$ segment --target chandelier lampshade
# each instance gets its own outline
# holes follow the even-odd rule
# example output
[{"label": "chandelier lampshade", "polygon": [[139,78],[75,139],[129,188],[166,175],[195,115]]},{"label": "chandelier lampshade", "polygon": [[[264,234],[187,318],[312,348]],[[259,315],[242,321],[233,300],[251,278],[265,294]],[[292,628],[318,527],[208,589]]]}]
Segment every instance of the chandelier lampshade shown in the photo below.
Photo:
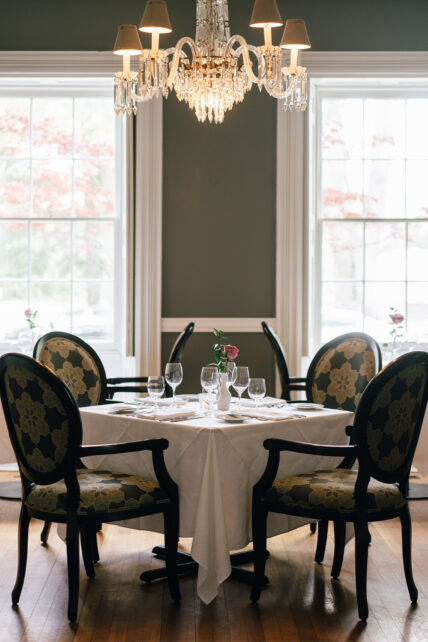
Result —
[{"label": "chandelier lampshade", "polygon": [[280,46],[286,49],[306,49],[311,47],[311,46],[304,19],[287,19]]},{"label": "chandelier lampshade", "polygon": [[150,33],[156,31],[159,33],[170,33],[172,29],[166,4],[166,0],[148,0],[138,29],[143,32]]},{"label": "chandelier lampshade", "polygon": [[276,0],[255,0],[255,2],[250,22],[250,27],[261,28],[282,26],[283,22],[280,15]]},{"label": "chandelier lampshade", "polygon": [[120,25],[118,29],[117,36],[113,50],[113,54],[125,56],[140,55],[143,51],[138,31],[135,25]]}]

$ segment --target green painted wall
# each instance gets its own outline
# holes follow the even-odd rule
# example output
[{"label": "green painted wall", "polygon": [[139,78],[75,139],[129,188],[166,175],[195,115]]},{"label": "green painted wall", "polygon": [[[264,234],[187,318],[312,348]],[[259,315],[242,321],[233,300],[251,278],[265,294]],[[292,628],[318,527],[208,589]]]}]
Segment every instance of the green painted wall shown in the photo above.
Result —
[{"label": "green painted wall", "polygon": [[[163,315],[194,317],[201,316],[275,316],[275,186],[276,158],[276,102],[254,88],[243,103],[227,115],[223,126],[199,124],[188,108],[171,95],[164,105],[164,144]],[[301,17],[306,19],[314,50],[427,50],[428,1],[422,0],[277,0],[283,17]],[[145,0],[18,0],[9,3],[1,2],[0,43],[1,50],[111,50],[118,23],[138,23]],[[231,337],[241,348],[242,361],[250,365],[253,374],[265,374],[272,392],[274,369],[272,356],[263,335],[238,334]],[[167,0],[174,33],[161,39],[161,46],[171,46],[182,35],[194,35],[195,0]],[[210,335],[204,334],[192,336],[185,354],[186,390],[197,385],[199,369],[209,358]],[[240,33],[255,45],[261,43],[262,33],[248,27],[253,1],[249,0],[229,0],[231,32]],[[174,337],[166,334],[163,339],[163,354],[165,360]]]}]

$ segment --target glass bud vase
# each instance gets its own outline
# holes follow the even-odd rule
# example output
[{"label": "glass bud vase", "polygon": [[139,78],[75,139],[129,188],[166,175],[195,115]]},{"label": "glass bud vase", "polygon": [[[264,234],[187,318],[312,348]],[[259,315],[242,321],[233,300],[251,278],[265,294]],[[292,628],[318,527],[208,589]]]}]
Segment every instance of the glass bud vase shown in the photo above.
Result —
[{"label": "glass bud vase", "polygon": [[228,389],[227,384],[227,373],[220,373],[220,385],[219,392],[217,400],[217,408],[221,411],[225,411],[229,410],[231,402],[231,395]]}]

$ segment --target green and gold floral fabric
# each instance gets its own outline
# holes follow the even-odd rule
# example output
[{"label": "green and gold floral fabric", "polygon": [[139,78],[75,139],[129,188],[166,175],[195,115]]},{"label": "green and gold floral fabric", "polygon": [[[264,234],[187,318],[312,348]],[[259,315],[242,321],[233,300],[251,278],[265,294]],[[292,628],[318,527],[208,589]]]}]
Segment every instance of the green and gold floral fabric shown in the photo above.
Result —
[{"label": "green and gold floral fabric", "polygon": [[[137,509],[144,505],[169,503],[169,498],[156,481],[133,475],[102,470],[84,469],[77,469],[77,476],[80,487],[80,501],[77,514],[87,515],[99,512],[119,512]],[[26,503],[29,508],[43,512],[62,514],[66,514],[66,497],[67,493],[65,484],[63,480],[53,484],[42,486],[35,486],[27,496]]]},{"label": "green and gold floral fabric", "polygon": [[[349,515],[356,511],[354,495],[354,488],[358,473],[357,471],[345,469],[328,469],[293,475],[275,481],[273,485],[264,495],[264,500],[293,508],[298,508],[310,511],[325,510]],[[382,483],[371,478],[368,488],[368,512],[373,514],[388,509],[399,509],[406,502],[396,485]]]},{"label": "green and gold floral fabric", "polygon": [[371,406],[367,423],[367,442],[370,456],[382,471],[391,472],[399,468],[406,460],[420,413],[424,389],[426,382],[426,371],[425,364],[421,363],[406,368],[389,380],[379,393]]},{"label": "green and gold floral fabric", "polygon": [[315,368],[311,388],[312,396],[315,403],[323,404],[327,407],[346,410],[354,412],[365,388],[369,382],[375,375],[375,358],[372,350],[363,338],[357,337],[346,339],[335,347],[329,348],[320,359]]},{"label": "green and gold floral fabric", "polygon": [[69,421],[63,405],[58,397],[47,383],[34,373],[25,368],[11,365],[7,367],[5,375],[5,384],[10,413],[17,439],[22,451],[25,464],[31,469],[40,473],[46,473],[55,470],[62,462],[66,454],[69,441]]},{"label": "green and gold floral fabric", "polygon": [[41,350],[38,357],[39,361],[54,371],[67,385],[70,389],[79,407],[96,405],[100,402],[101,392],[101,383],[99,371],[96,362],[88,352],[80,345],[67,338],[56,337],[48,340]]}]

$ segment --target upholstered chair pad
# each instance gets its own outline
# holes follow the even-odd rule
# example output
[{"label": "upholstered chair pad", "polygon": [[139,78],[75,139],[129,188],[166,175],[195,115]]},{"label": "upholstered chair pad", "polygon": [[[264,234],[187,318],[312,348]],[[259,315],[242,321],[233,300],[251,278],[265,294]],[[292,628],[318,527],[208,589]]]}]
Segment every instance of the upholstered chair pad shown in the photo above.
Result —
[{"label": "upholstered chair pad", "polygon": [[[343,469],[327,469],[289,476],[275,481],[272,487],[265,494],[263,499],[271,504],[276,503],[286,507],[317,511],[321,510],[332,511],[348,515],[355,511],[354,489],[358,471]],[[405,500],[397,487],[391,484],[386,484],[371,478],[368,489],[368,512],[372,514],[383,510],[398,509],[405,504]]]},{"label": "upholstered chair pad", "polygon": [[[144,505],[168,503],[169,499],[156,481],[133,475],[101,470],[85,469],[77,469],[77,476],[80,487],[80,502],[77,514],[87,515],[99,512],[117,512],[137,509]],[[63,514],[67,513],[65,502],[67,493],[65,484],[62,480],[53,484],[47,485],[36,485],[27,496],[26,503],[29,508],[38,511],[57,514]]]}]

